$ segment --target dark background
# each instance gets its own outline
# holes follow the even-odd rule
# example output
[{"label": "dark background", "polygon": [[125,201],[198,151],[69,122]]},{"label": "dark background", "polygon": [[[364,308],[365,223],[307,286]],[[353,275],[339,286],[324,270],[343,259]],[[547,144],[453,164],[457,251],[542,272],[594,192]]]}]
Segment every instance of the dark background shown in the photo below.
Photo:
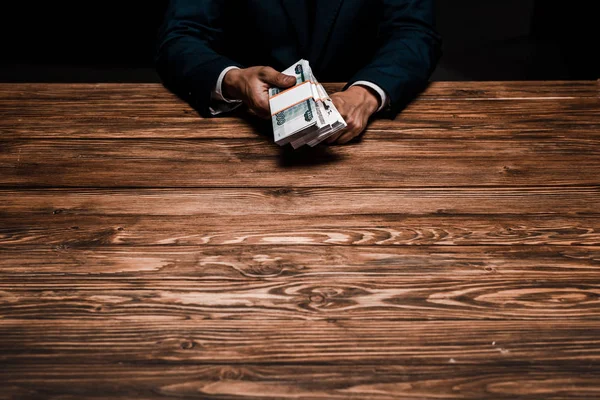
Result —
[{"label": "dark background", "polygon": [[[160,24],[168,0],[150,1],[99,1],[18,2],[4,1],[0,7],[0,18],[2,41],[0,68],[0,81],[133,82],[159,82],[152,66],[157,28]],[[599,66],[595,59],[598,52],[598,33],[594,26],[594,1],[572,0],[558,4],[550,0],[437,0],[438,29],[444,38],[444,54],[431,80],[523,80],[600,79]]]}]

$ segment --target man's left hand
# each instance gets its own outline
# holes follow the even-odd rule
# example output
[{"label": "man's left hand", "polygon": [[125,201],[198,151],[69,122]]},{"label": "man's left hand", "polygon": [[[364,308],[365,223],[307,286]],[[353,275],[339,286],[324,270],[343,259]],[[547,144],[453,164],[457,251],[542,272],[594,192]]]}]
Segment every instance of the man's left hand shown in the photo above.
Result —
[{"label": "man's left hand", "polygon": [[378,110],[380,101],[379,96],[372,89],[358,85],[349,87],[346,91],[332,94],[331,98],[336,107],[348,125],[345,129],[337,133],[327,140],[327,143],[333,143],[344,144],[350,141],[362,133],[367,126],[370,117]]}]

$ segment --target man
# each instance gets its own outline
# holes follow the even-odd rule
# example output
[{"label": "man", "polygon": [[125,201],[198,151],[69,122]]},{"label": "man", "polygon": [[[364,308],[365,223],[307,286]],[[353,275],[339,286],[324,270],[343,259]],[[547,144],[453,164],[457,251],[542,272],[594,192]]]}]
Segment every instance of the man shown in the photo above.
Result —
[{"label": "man", "polygon": [[232,110],[242,103],[259,116],[269,117],[268,88],[275,86],[286,88],[294,85],[296,80],[278,72],[302,58],[307,59],[319,81],[348,82],[343,91],[332,95],[332,100],[348,124],[346,129],[330,138],[329,142],[347,143],[364,131],[370,117],[377,112],[387,113],[392,118],[425,87],[439,57],[440,38],[433,28],[433,0],[171,0],[160,35],[156,60],[157,70],[166,86],[195,106],[203,116],[208,117]]}]

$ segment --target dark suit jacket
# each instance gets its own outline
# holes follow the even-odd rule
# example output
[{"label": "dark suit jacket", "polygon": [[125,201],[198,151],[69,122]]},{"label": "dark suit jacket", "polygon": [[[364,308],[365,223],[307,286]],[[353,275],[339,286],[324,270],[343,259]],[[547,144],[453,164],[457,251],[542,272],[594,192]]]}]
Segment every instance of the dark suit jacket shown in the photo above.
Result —
[{"label": "dark suit jacket", "polygon": [[433,0],[317,0],[317,15],[313,32],[308,32],[308,14],[305,0],[171,0],[159,37],[156,64],[157,70],[165,85],[195,106],[203,116],[209,116],[210,95],[222,70],[231,65],[243,67],[267,65],[281,71],[302,58],[309,60],[316,76],[321,81],[352,83],[359,80],[371,81],[386,91],[390,98],[392,116],[396,114],[426,85],[440,54],[440,38],[433,28]]}]

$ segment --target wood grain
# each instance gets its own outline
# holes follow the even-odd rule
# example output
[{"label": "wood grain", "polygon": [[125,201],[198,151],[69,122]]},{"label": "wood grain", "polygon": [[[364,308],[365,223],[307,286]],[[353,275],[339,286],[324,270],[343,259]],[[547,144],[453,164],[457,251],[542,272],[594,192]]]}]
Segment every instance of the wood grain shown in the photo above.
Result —
[{"label": "wood grain", "polygon": [[153,189],[138,190],[104,189],[0,190],[0,245],[40,245],[75,248],[113,244],[126,245],[162,244],[185,245],[212,245],[234,243],[242,245],[353,245],[471,245],[482,244],[515,245],[521,244],[596,245],[600,243],[600,193],[597,187],[506,187],[493,189],[485,188],[416,189],[332,188],[280,189],[275,188]]},{"label": "wood grain", "polygon": [[278,364],[293,364],[316,363],[333,365],[414,364],[448,364],[452,358],[456,363],[477,365],[492,362],[565,361],[579,360],[583,363],[600,363],[600,325],[597,320],[563,321],[479,321],[475,323],[460,321],[378,321],[372,324],[359,320],[298,321],[292,320],[241,321],[233,320],[199,320],[176,315],[148,318],[131,314],[118,318],[88,319],[78,318],[0,319],[0,362],[13,364],[20,363],[86,363],[91,359],[100,360],[104,363],[175,363],[183,365],[187,363]]},{"label": "wood grain", "polygon": [[524,363],[490,363],[481,365],[477,368],[455,362],[437,365],[406,364],[402,365],[279,365],[275,366],[255,365],[224,365],[114,364],[101,364],[98,360],[81,364],[33,364],[25,366],[16,365],[0,371],[0,380],[5,382],[0,399],[27,398],[42,398],[50,400],[97,398],[99,392],[112,399],[127,400],[134,398],[155,399],[188,398],[195,399],[264,399],[264,397],[286,399],[370,399],[379,400],[420,398],[425,399],[499,399],[516,398],[528,400],[547,399],[588,399],[598,397],[597,383],[600,376],[597,363],[574,363],[570,362],[542,363],[531,361]]},{"label": "wood grain", "polygon": [[[172,399],[176,398],[229,399],[413,399],[564,399],[600,397],[600,86],[599,82],[434,82],[394,120],[375,119],[359,144],[294,152],[272,145],[269,125],[242,114],[203,120],[193,109],[157,84],[1,84],[0,94],[0,399]],[[342,84],[327,84],[329,92],[340,90]]]},{"label": "wood grain", "polygon": [[102,215],[189,216],[210,214],[223,216],[276,214],[291,215],[324,216],[375,214],[422,215],[434,214],[443,215],[499,215],[576,216],[587,217],[600,216],[600,186],[570,186],[566,187],[508,187],[488,188],[482,187],[452,188],[347,188],[343,187],[323,188],[216,188],[194,189],[139,189],[135,190],[119,189],[0,189],[0,217],[19,214],[36,215]]},{"label": "wood grain", "polygon": [[[481,82],[457,81],[447,82],[439,81],[430,83],[425,92],[421,93],[419,99],[440,99],[503,98],[534,98],[545,97],[590,98],[598,97],[600,93],[600,81],[495,81]],[[23,101],[28,102],[40,100],[53,100],[59,101],[77,100],[84,97],[90,100],[108,100],[115,101],[147,99],[168,104],[178,100],[160,84],[152,83],[103,83],[99,84],[79,83],[62,83],[58,84],[44,83],[3,83],[0,88],[0,101]],[[345,83],[324,83],[325,88],[330,92],[340,91]]]},{"label": "wood grain", "polygon": [[[165,106],[150,99],[135,99],[116,101],[110,99],[98,100],[89,99],[81,92],[79,99],[58,101],[53,99],[28,103],[18,102],[3,102],[3,113],[10,119],[2,121],[4,126],[13,121],[25,126],[35,120],[44,120],[48,123],[54,122],[58,129],[62,119],[100,123],[106,121],[109,125],[117,121],[126,122],[133,126],[143,122],[161,122],[165,126],[169,123],[176,125],[180,122],[196,121],[197,128],[210,128],[226,123],[230,126],[238,122],[232,116],[206,119],[199,117],[195,111],[186,105],[175,102]],[[428,117],[433,117],[444,120],[480,120],[506,118],[506,122],[543,120],[549,123],[557,123],[571,121],[576,122],[577,117],[593,117],[593,112],[598,110],[600,97],[578,98],[549,98],[463,99],[422,99],[414,102],[405,109],[396,120],[401,121],[420,116],[430,123],[432,127],[436,127],[435,121]],[[597,125],[598,121],[591,120],[578,122]],[[558,117],[557,111],[564,113]]]},{"label": "wood grain", "polygon": [[76,248],[106,245],[221,245],[228,244],[251,245],[289,245],[340,246],[363,245],[391,246],[438,245],[577,245],[600,246],[600,218],[525,216],[517,218],[513,216],[449,216],[439,215],[405,216],[391,214],[385,215],[362,215],[333,218],[329,216],[286,216],[269,214],[245,216],[78,216],[61,214],[30,218],[19,216],[8,216],[3,218],[3,227],[0,232],[0,245],[31,245],[52,246],[56,248]]},{"label": "wood grain", "polygon": [[552,319],[561,320],[600,319],[600,248],[520,248],[482,247],[422,248],[402,250],[357,246],[348,250],[301,247],[254,247],[220,246],[209,249],[161,247],[135,247],[86,250],[0,250],[3,260],[0,265],[5,274],[0,279],[0,318],[46,319],[51,318],[102,319],[110,317],[124,318],[133,315],[150,319],[164,316],[199,319],[269,320],[295,319],[316,320],[435,320]]},{"label": "wood grain", "polygon": [[51,248],[47,246],[17,246],[1,247],[0,265],[4,279],[22,277],[36,280],[61,278],[70,279],[83,278],[113,280],[116,285],[120,277],[129,282],[136,279],[154,280],[167,286],[169,277],[197,281],[214,279],[214,283],[244,283],[264,280],[278,282],[299,279],[326,279],[329,275],[333,279],[353,279],[357,276],[370,279],[405,279],[416,284],[425,279],[453,279],[476,283],[480,280],[497,279],[501,280],[520,279],[530,283],[545,279],[578,279],[591,280],[598,277],[600,266],[600,247],[584,246],[415,246],[398,249],[390,246],[353,246],[349,247],[329,246],[288,246],[282,245],[241,247],[237,245],[206,246],[91,246],[87,248]]},{"label": "wood grain", "polygon": [[519,98],[598,98],[600,94],[600,81],[493,81],[479,82],[475,81],[449,82],[432,82],[426,90],[420,95],[418,99],[453,100],[469,100],[475,98],[508,98],[512,99]]},{"label": "wood grain", "polygon": [[[264,140],[135,140],[117,145],[111,140],[46,140],[0,141],[0,186],[5,187],[241,187],[252,186],[287,187],[363,187],[367,181],[370,187],[440,187],[487,186],[598,185],[600,174],[600,148],[597,140],[583,140],[569,138],[560,141],[540,140],[483,140],[463,142],[441,140],[367,141],[359,145],[339,147],[334,150],[321,147],[298,152],[279,149]],[[444,168],[432,168],[437,163],[442,163]]]},{"label": "wood grain", "polygon": [[[196,112],[159,85],[107,84],[97,85],[85,84],[63,85],[41,84],[3,84],[0,89],[0,129],[3,138],[52,138],[56,139],[79,138],[141,138],[145,139],[160,138],[249,139],[256,138],[256,130],[261,127],[251,118],[230,117],[207,119],[200,118]],[[598,112],[600,108],[600,86],[592,82],[549,82],[542,85],[535,82],[489,82],[484,85],[474,82],[436,82],[393,121],[378,119],[371,126],[365,137],[385,135],[385,141],[409,137],[460,139],[532,136],[557,138],[569,134],[598,138],[600,127]],[[332,84],[327,87],[331,92],[341,90],[342,84]],[[269,137],[268,125],[263,133]]]}]

